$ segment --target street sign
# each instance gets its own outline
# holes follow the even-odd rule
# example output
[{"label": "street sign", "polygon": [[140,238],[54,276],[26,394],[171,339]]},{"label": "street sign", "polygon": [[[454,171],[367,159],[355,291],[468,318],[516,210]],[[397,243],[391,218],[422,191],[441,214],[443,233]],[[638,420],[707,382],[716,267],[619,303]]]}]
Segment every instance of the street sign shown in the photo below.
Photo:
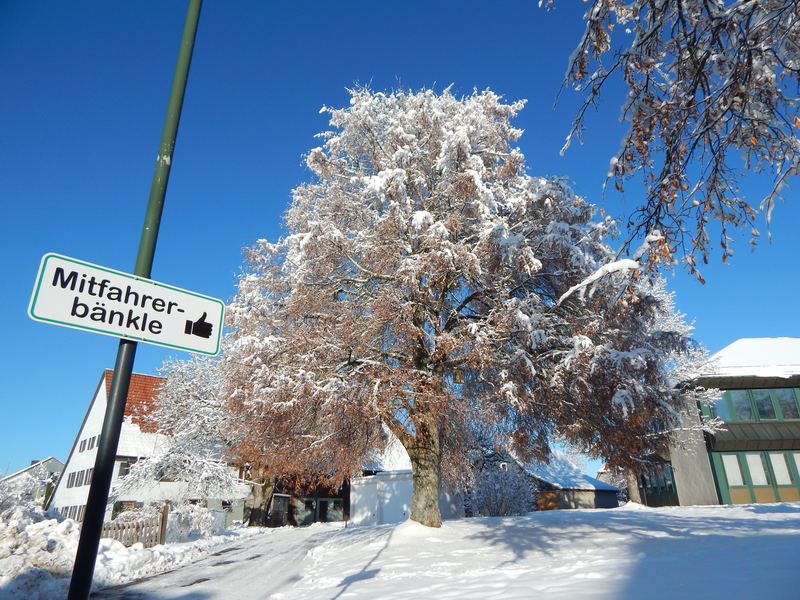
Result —
[{"label": "street sign", "polygon": [[220,300],[140,277],[55,254],[49,253],[43,257],[28,311],[29,316],[34,320],[185,351],[210,355],[219,354],[225,304]]}]

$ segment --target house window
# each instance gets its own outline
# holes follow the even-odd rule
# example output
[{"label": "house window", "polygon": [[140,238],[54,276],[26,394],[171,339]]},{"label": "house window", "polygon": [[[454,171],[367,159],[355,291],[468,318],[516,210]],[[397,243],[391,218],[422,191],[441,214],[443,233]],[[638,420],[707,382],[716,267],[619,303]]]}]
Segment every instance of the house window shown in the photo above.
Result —
[{"label": "house window", "polygon": [[85,451],[86,447],[86,440],[81,440],[79,447],[79,452],[81,452]]},{"label": "house window", "polygon": [[748,394],[746,390],[734,390],[729,392],[734,414],[737,421],[750,421],[754,420],[753,413]]},{"label": "house window", "polygon": [[75,472],[68,474],[67,487],[67,488],[71,488],[74,486],[76,473]]},{"label": "house window", "polygon": [[762,453],[749,453],[745,455],[746,461],[754,486],[767,486],[771,485],[769,480]]},{"label": "house window", "polygon": [[136,463],[137,459],[133,458],[128,458],[121,461],[119,465],[118,477],[122,477],[128,474],[131,466]]},{"label": "house window", "polygon": [[776,420],[776,413],[769,390],[761,390],[753,390],[752,393],[755,401],[759,419],[762,420]]},{"label": "house window", "polygon": [[797,390],[793,388],[778,388],[774,389],[734,390],[725,391],[722,399],[713,405],[713,413],[724,421],[735,422],[739,421],[746,422],[774,421],[800,419],[800,411],[797,400]]},{"label": "house window", "polygon": [[93,467],[92,469],[88,469],[86,473],[86,477],[85,484],[90,486],[91,482],[93,473]]},{"label": "house window", "polygon": [[718,417],[723,421],[727,422],[732,420],[730,416],[730,410],[729,412],[727,401],[724,395],[713,406],[713,414]]},{"label": "house window", "polygon": [[77,517],[78,522],[82,522],[84,518],[85,510],[86,506],[82,505],[79,509]]},{"label": "house window", "polygon": [[93,436],[93,437],[89,439],[88,446],[89,451],[95,447],[96,440],[96,436]]},{"label": "house window", "polygon": [[780,411],[781,411],[783,419],[800,419],[800,411],[799,413],[794,391],[795,390],[788,388],[773,390],[777,399]]},{"label": "house window", "polygon": [[786,454],[782,453],[770,453],[769,456],[772,469],[775,479],[777,485],[793,485],[793,479],[787,461]]},{"label": "house window", "polygon": [[84,481],[85,471],[82,470],[77,473],[77,476],[75,486],[78,487],[83,485]]},{"label": "house window", "polygon": [[737,454],[722,454],[722,460],[725,473],[729,486],[743,486],[745,485],[740,466],[739,459]]}]

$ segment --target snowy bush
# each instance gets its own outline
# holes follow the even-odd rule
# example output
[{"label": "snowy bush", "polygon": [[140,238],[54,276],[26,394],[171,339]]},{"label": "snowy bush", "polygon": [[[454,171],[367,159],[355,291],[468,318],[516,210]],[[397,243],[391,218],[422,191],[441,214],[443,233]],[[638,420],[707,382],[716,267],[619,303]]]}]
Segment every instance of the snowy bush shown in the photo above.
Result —
[{"label": "snowy bush", "polygon": [[203,508],[197,505],[185,504],[170,511],[168,518],[165,542],[169,543],[184,542],[201,538],[208,538],[224,529],[226,513],[221,510]]},{"label": "snowy bush", "polygon": [[37,490],[48,485],[52,485],[55,481],[48,479],[46,467],[40,466],[31,472],[26,472],[15,478],[11,481],[0,481],[0,513],[14,507],[20,506],[30,508],[37,506],[41,507],[42,503],[42,498],[37,499]]},{"label": "snowy bush", "polygon": [[507,471],[499,468],[484,471],[476,477],[476,490],[474,496],[478,515],[491,517],[521,515],[533,510],[531,505],[535,505],[535,497],[525,476],[511,470]]}]

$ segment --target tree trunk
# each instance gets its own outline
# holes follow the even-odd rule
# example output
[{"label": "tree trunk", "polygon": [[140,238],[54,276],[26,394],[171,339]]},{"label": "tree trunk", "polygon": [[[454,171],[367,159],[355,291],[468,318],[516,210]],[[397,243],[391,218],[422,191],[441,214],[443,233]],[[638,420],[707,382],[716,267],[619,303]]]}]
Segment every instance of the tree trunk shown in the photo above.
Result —
[{"label": "tree trunk", "polygon": [[625,472],[626,481],[627,481],[629,501],[641,504],[643,503],[640,495],[638,483],[638,479],[635,472],[630,469],[626,469]]},{"label": "tree trunk", "polygon": [[440,527],[442,523],[438,501],[438,486],[440,454],[438,429],[433,419],[428,419],[416,424],[414,437],[407,448],[412,463],[413,485],[411,514],[410,518],[418,523],[431,527]]},{"label": "tree trunk", "polygon": [[252,487],[253,498],[252,503],[253,503],[248,522],[248,526],[264,526],[268,525],[269,507],[274,490],[268,478],[263,484],[253,484]]}]

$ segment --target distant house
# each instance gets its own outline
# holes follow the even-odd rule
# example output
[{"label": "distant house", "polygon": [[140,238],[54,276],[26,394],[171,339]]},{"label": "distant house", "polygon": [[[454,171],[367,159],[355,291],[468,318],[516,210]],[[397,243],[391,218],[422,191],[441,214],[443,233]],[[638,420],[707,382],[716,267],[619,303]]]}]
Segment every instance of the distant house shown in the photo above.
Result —
[{"label": "distant house", "polygon": [[534,479],[538,490],[536,502],[538,510],[589,508],[616,508],[618,504],[617,495],[619,491],[617,487],[594,478],[581,471],[560,451],[552,450],[549,463],[533,463],[527,464],[517,463],[524,471],[526,475]]},{"label": "distant house", "polygon": [[[113,370],[105,370],[95,391],[64,467],[64,471],[47,505],[47,509],[56,510],[66,517],[82,521],[88,495],[113,374]],[[163,378],[140,374],[132,374],[120,437],[117,449],[112,484],[127,473],[129,468],[137,461],[160,452],[166,447],[167,439],[148,418],[154,407],[154,403]],[[132,509],[151,502],[186,500],[187,483],[163,480],[134,490],[107,506],[105,520],[110,520],[118,512]],[[211,508],[225,508],[229,510],[229,521],[242,518],[243,498],[227,499],[223,507],[223,500],[199,498],[193,499],[205,503]],[[243,490],[242,497],[250,491]]]},{"label": "distant house", "polygon": [[550,454],[549,463],[539,462],[526,463],[509,451],[501,450],[489,450],[475,465],[475,488],[469,495],[470,514],[484,516],[501,516],[526,513],[530,511],[581,508],[613,508],[618,506],[618,488],[589,476],[576,466],[561,452],[555,449]]},{"label": "distant house", "polygon": [[31,461],[30,466],[4,477],[0,479],[0,484],[13,485],[24,480],[29,476],[33,478],[39,484],[32,490],[30,500],[35,500],[44,501],[48,492],[48,487],[52,493],[54,483],[60,475],[64,468],[64,463],[57,459],[51,456],[43,460],[37,461]]}]

